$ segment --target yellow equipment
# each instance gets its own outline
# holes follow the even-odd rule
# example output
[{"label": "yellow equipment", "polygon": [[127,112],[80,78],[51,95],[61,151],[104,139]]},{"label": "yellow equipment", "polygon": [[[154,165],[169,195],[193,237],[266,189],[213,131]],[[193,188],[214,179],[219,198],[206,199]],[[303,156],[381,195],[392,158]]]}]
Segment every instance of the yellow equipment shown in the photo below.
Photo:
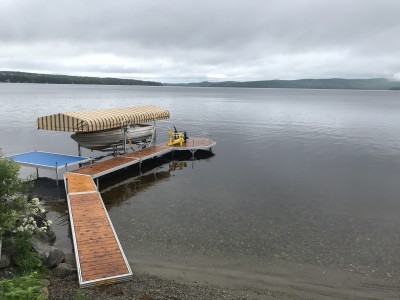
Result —
[{"label": "yellow equipment", "polygon": [[167,144],[169,146],[170,146],[174,145],[179,144],[181,147],[184,142],[185,142],[184,133],[177,132],[173,132],[170,128],[168,128],[169,134],[169,140]]}]

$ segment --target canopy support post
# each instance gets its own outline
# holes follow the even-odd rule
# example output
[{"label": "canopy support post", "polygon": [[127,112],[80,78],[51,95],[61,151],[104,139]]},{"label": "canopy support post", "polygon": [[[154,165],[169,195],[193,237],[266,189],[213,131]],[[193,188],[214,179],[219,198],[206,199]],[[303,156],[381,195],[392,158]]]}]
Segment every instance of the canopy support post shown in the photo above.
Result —
[{"label": "canopy support post", "polygon": [[123,135],[124,140],[123,141],[123,145],[124,153],[126,153],[126,142],[127,130],[128,130],[127,126],[124,126],[123,129],[124,134]]},{"label": "canopy support post", "polygon": [[152,145],[156,145],[156,141],[157,137],[156,132],[156,121],[154,121],[154,134],[153,132],[154,136],[154,144]]},{"label": "canopy support post", "polygon": [[78,155],[81,156],[82,156],[81,153],[81,146],[78,142]]}]

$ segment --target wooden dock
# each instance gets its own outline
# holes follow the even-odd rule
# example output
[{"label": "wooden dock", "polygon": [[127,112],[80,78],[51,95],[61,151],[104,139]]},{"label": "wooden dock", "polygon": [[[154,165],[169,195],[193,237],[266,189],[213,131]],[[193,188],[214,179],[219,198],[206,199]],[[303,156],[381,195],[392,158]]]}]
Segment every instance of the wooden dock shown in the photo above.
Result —
[{"label": "wooden dock", "polygon": [[154,146],[99,162],[64,174],[64,178],[72,233],[80,287],[88,287],[96,285],[108,284],[131,280],[133,275],[110,219],[99,192],[93,180],[97,178],[155,157],[161,156],[173,151],[180,151],[184,150],[194,152],[198,150],[210,150],[216,143],[210,139],[204,138],[191,138],[181,146],[180,145],[169,147],[165,144]]},{"label": "wooden dock", "polygon": [[67,195],[68,206],[76,260],[80,287],[88,287],[103,284],[107,284],[129,280],[133,277],[132,272],[129,265],[102,200],[101,196],[96,187],[91,176],[74,173],[65,173],[64,177]]},{"label": "wooden dock", "polygon": [[79,169],[73,172],[81,174],[89,175],[94,179],[133,165],[142,163],[144,161],[155,157],[159,157],[173,151],[187,151],[208,150],[215,146],[215,142],[206,138],[191,138],[181,146],[177,145],[170,147],[165,144],[156,145],[137,151],[99,162]]}]

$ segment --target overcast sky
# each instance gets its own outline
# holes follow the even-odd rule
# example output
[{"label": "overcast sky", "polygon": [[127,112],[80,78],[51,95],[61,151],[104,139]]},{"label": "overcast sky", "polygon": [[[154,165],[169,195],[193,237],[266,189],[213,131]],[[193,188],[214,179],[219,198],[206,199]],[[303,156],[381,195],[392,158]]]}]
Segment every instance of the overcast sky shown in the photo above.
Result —
[{"label": "overcast sky", "polygon": [[176,82],[238,80],[242,81],[255,80],[343,77],[352,78],[386,77],[400,79],[400,0],[198,0],[147,0],[141,1],[61,0],[0,0],[0,70],[8,70],[62,74],[130,78],[168,82]]}]

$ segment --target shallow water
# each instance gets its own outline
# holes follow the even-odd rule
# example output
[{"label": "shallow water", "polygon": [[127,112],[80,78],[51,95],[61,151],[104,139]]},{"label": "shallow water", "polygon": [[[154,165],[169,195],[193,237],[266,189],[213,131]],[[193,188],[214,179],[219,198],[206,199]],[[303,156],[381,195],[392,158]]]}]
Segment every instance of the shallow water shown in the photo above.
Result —
[{"label": "shallow water", "polygon": [[[0,84],[0,139],[4,154],[13,154],[37,149],[76,155],[77,147],[67,134],[35,130],[35,117],[58,112],[146,104],[153,104],[168,108],[171,112],[171,119],[159,122],[158,141],[166,141],[166,128],[173,125],[193,136],[209,132],[217,142],[213,157],[176,166],[165,163],[141,177],[133,173],[131,178],[113,178],[104,183],[102,194],[125,252],[134,269],[164,273],[174,268],[176,276],[185,276],[190,268],[204,268],[221,264],[220,271],[241,270],[246,266],[250,273],[278,262],[290,263],[336,271],[388,280],[400,280],[400,184],[400,108],[399,93],[394,91],[364,91],[200,88],[54,85],[53,85],[13,84]],[[100,154],[84,151],[84,155],[91,156]],[[23,168],[22,175],[33,171]],[[43,172],[44,176],[54,176],[49,172]]]}]

